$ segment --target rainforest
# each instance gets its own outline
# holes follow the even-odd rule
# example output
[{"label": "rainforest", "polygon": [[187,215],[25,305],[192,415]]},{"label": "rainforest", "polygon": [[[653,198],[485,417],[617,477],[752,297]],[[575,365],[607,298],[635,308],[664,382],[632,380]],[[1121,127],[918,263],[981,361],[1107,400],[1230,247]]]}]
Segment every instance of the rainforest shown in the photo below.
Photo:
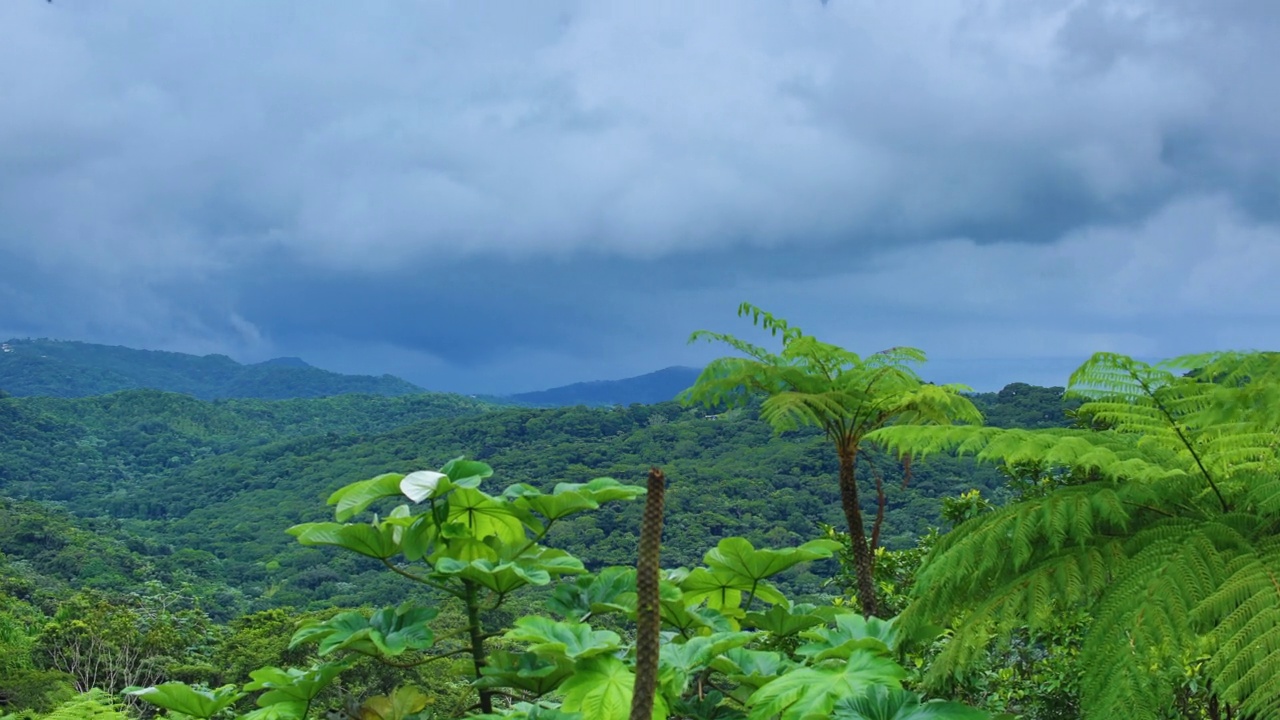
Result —
[{"label": "rainforest", "polygon": [[[389,381],[381,394],[310,393],[305,382],[209,400],[166,388],[194,356],[161,357],[169,373],[147,377],[145,353],[130,365],[140,388],[40,394],[59,380],[10,352],[0,370],[24,381],[0,400],[0,702],[5,719],[207,718],[404,720],[410,718],[832,718],[900,720],[994,718],[1267,718],[1280,714],[1278,555],[1280,359],[1269,353],[1210,353],[1151,363],[1099,352],[1056,388],[1015,383],[991,394],[928,382],[925,353],[905,346],[863,356],[818,339],[753,305],[738,312],[765,345],[723,333],[694,334],[730,353],[708,365],[677,398],[653,404],[535,408],[441,393],[409,392]],[[67,349],[79,364],[103,367],[96,347]]]}]

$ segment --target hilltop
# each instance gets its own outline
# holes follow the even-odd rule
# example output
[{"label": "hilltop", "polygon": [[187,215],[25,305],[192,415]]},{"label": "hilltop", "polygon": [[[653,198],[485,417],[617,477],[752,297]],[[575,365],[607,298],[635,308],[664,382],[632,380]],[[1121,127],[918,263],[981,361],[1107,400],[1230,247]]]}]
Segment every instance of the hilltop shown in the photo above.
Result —
[{"label": "hilltop", "polygon": [[80,342],[43,339],[10,340],[0,345],[0,389],[14,396],[86,397],[133,389],[150,389],[181,393],[207,400],[232,398],[280,399],[321,397],[354,393],[393,396],[421,393],[425,390],[393,375],[371,376],[344,375],[314,367],[297,358],[280,358],[247,365],[218,354],[201,356],[167,351],[142,350]]},{"label": "hilltop", "polygon": [[654,404],[673,400],[677,394],[690,387],[698,377],[700,370],[695,368],[675,366],[642,375],[623,379],[584,382],[507,396],[506,400],[525,405],[539,407],[584,405],[589,406],[604,406],[640,404]]}]

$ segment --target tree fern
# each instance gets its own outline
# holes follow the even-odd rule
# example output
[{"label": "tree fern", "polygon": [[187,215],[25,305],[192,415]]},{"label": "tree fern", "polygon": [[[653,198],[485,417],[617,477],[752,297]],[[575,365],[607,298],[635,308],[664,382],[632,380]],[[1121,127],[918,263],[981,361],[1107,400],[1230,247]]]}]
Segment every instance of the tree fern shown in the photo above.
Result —
[{"label": "tree fern", "polygon": [[1257,718],[1280,717],[1280,398],[1280,355],[1269,353],[1217,353],[1183,357],[1154,365],[1102,352],[1073,373],[1068,391],[1083,399],[1077,429],[1029,431],[963,426],[892,426],[868,437],[907,456],[954,452],[1001,464],[1033,463],[1070,479],[1067,485],[967,521],[937,543],[917,579],[914,601],[903,617],[904,625],[956,620],[955,638],[937,662],[935,679],[965,666],[991,637],[1021,624],[1043,626],[1066,606],[1083,606],[1094,619],[1083,643],[1082,706],[1088,718],[1161,717],[1172,707],[1174,689],[1169,668],[1202,656],[1214,696],[1240,713]]},{"label": "tree fern", "polygon": [[119,702],[105,692],[95,689],[79,695],[72,699],[60,705],[49,713],[43,716],[39,720],[130,720]]},{"label": "tree fern", "polygon": [[757,307],[744,303],[739,307],[738,316],[749,316],[756,326],[783,340],[781,350],[776,353],[730,335],[703,331],[694,334],[691,340],[707,340],[724,344],[746,357],[724,357],[711,362],[681,399],[710,406],[735,405],[754,395],[764,395],[760,415],[779,433],[812,426],[821,429],[835,447],[840,465],[839,483],[842,507],[848,524],[860,603],[865,614],[877,614],[873,561],[884,504],[883,494],[869,543],[860,505],[855,466],[869,432],[892,422],[902,424],[943,424],[957,421],[980,423],[981,416],[958,385],[929,385],[922,382],[912,367],[926,360],[922,350],[898,346],[866,357],[821,341]]}]

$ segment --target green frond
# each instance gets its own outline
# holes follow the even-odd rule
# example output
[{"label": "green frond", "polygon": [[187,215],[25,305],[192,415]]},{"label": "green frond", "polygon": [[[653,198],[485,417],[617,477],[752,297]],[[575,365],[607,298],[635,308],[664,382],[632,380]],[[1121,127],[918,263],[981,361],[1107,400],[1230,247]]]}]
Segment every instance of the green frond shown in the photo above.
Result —
[{"label": "green frond", "polygon": [[1249,484],[1245,498],[1247,505],[1259,513],[1270,516],[1280,516],[1280,478],[1270,477],[1264,477]]},{"label": "green frond", "polygon": [[1028,431],[966,426],[891,426],[867,437],[901,455],[960,454],[999,464],[1031,463],[1071,477],[1070,484],[1039,497],[1018,502],[962,523],[935,545],[917,576],[913,602],[900,620],[904,627],[955,619],[954,636],[940,660],[940,672],[964,667],[992,637],[1021,623],[1036,626],[1066,604],[1086,608],[1093,619],[1080,653],[1087,674],[1081,680],[1082,706],[1087,718],[1160,717],[1171,707],[1175,681],[1188,659],[1209,657],[1202,668],[1216,696],[1244,717],[1280,717],[1280,353],[1219,353],[1179,358],[1152,366],[1117,354],[1097,354],[1071,376],[1071,392],[1086,399],[1079,413],[1094,429]]},{"label": "green frond", "polygon": [[1115,398],[1133,402],[1148,398],[1155,392],[1175,382],[1177,378],[1172,372],[1120,354],[1103,352],[1095,354],[1070,376],[1067,392],[1072,395],[1092,400],[1107,398]]},{"label": "green frond", "polygon": [[1111,545],[1130,522],[1132,510],[1111,488],[1089,485],[1006,507],[965,523],[941,538],[917,576],[918,599],[906,613],[921,616],[921,622],[934,622],[963,611],[973,597],[988,598],[995,588],[1014,584],[1052,558],[1073,557],[1077,563],[1090,558],[1089,572],[1078,568],[1083,585],[1063,586],[1062,590],[1072,602],[1083,600],[1082,587],[1098,591],[1107,580],[1105,574],[1099,574],[1099,562],[1115,554],[1089,555],[1089,550]]},{"label": "green frond", "polygon": [[807,393],[790,391],[771,394],[761,405],[761,417],[780,432],[790,431],[805,426],[825,427],[830,423],[836,422],[848,414],[846,395],[833,391],[822,393]]},{"label": "green frond", "polygon": [[[1100,538],[1095,544],[1083,547],[1071,547],[1044,555],[1034,567],[1025,572],[996,578],[993,582],[981,583],[980,600],[977,604],[964,604],[962,620],[955,628],[952,641],[934,662],[932,679],[937,680],[967,665],[985,651],[994,636],[1021,626],[1051,627],[1055,618],[1068,607],[1090,605],[1112,579],[1117,566],[1124,561],[1120,540]],[[937,617],[930,615],[925,604],[917,601],[900,618],[897,625],[907,630],[931,623]]]},{"label": "green frond", "polygon": [[1195,620],[1200,627],[1209,628],[1208,636],[1214,648],[1207,669],[1220,685],[1219,694],[1225,700],[1262,716],[1280,711],[1280,688],[1267,684],[1280,674],[1280,549],[1274,533],[1267,542],[1260,544],[1256,552],[1240,555],[1232,565],[1230,575],[1217,591],[1205,598],[1195,609]]},{"label": "green frond", "polygon": [[782,348],[778,354],[730,335],[704,331],[695,333],[692,339],[720,342],[747,357],[718,358],[704,369],[693,387],[681,394],[682,401],[713,406],[739,404],[752,395],[765,396],[761,416],[780,432],[807,426],[820,427],[842,447],[854,446],[867,433],[888,423],[914,424],[981,423],[981,415],[963,392],[968,388],[958,385],[931,386],[923,382],[911,366],[925,361],[925,353],[917,348],[896,347],[864,357],[806,334],[748,302],[739,307],[739,316],[748,316],[756,326],[782,337]]},{"label": "green frond", "polygon": [[743,354],[757,361],[775,365],[779,358],[763,348],[731,335],[701,330],[691,334],[689,342],[693,343],[701,340],[724,343]]}]

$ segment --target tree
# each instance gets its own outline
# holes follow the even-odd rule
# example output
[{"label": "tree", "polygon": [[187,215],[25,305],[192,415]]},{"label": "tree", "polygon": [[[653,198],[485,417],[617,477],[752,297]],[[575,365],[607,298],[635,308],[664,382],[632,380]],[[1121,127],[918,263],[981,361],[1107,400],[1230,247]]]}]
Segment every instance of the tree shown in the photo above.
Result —
[{"label": "tree", "polygon": [[964,522],[939,541],[917,576],[912,603],[902,617],[906,626],[956,621],[952,640],[934,668],[935,680],[963,668],[982,655],[994,630],[1006,637],[1015,627],[1050,628],[1066,610],[1083,610],[1093,619],[1081,642],[1081,704],[1086,718],[1155,718],[1188,700],[1178,696],[1190,677],[1197,683],[1205,717],[1276,717],[1280,710],[1280,596],[1280,441],[1280,353],[1222,353],[1182,357],[1151,366],[1119,354],[1099,353],[1073,373],[1068,391],[1085,400],[1078,412],[1082,427],[1036,431],[970,427],[936,428],[892,427],[871,436],[899,452],[922,456],[950,450],[1011,466],[1029,464],[1057,479],[1016,502]]},{"label": "tree", "polygon": [[884,513],[884,491],[877,476],[878,507],[870,541],[860,505],[857,471],[858,456],[868,450],[867,434],[888,424],[981,423],[981,415],[963,392],[965,386],[925,384],[911,367],[926,360],[924,352],[910,347],[896,347],[864,357],[817,339],[747,302],[738,307],[739,317],[749,315],[754,325],[782,338],[782,351],[776,354],[730,335],[705,331],[694,332],[691,341],[703,339],[725,343],[747,357],[724,357],[711,362],[681,399],[711,407],[740,405],[754,395],[764,395],[760,415],[780,433],[807,426],[818,427],[834,446],[839,462],[839,484],[842,508],[848,525],[856,569],[858,598],[864,615],[878,615],[874,577],[874,554]]},{"label": "tree", "polygon": [[114,694],[128,686],[152,683],[174,670],[179,658],[204,639],[208,626],[207,617],[197,609],[170,606],[175,599],[181,602],[187,599],[163,595],[110,596],[89,591],[76,594],[61,604],[56,615],[46,623],[34,648],[43,658],[48,667],[72,677],[76,692],[85,693],[95,688]]}]

